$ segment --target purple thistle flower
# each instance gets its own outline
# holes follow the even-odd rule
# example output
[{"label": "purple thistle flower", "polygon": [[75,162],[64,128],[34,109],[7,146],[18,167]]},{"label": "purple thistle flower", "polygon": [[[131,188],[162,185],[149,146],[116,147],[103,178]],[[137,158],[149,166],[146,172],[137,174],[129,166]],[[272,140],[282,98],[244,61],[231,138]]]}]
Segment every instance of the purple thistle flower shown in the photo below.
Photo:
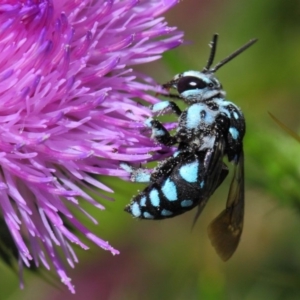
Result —
[{"label": "purple thistle flower", "polygon": [[[0,3],[0,38],[1,42],[0,77],[1,110],[0,117],[1,150],[0,155],[0,188],[1,192],[0,205],[1,226],[0,240],[9,232],[16,250],[13,256],[19,258],[19,266],[30,266],[30,260],[36,267],[41,263],[49,270],[51,261],[63,283],[74,293],[74,289],[56,249],[60,247],[71,268],[77,260],[71,245],[75,243],[84,249],[88,248],[70,228],[80,232],[100,247],[114,254],[120,253],[90,231],[74,217],[72,211],[76,209],[87,215],[93,222],[98,223],[80,207],[80,201],[86,200],[99,209],[105,209],[86,192],[95,188],[110,192],[114,192],[98,180],[94,179],[94,175],[101,175],[125,177],[127,172],[119,168],[119,161],[145,161],[153,159],[148,153],[159,148],[143,131],[143,120],[151,114],[149,109],[137,103],[133,98],[138,98],[150,103],[156,103],[157,99],[147,93],[156,89],[150,79],[133,71],[131,66],[156,60],[167,50],[177,46],[181,43],[182,34],[175,29],[168,27],[161,15],[179,0],[122,0],[75,1],[27,0],[11,1],[7,0]],[[0,254],[10,266],[10,259],[4,255],[1,248]],[[3,233],[6,226],[8,230]]]}]

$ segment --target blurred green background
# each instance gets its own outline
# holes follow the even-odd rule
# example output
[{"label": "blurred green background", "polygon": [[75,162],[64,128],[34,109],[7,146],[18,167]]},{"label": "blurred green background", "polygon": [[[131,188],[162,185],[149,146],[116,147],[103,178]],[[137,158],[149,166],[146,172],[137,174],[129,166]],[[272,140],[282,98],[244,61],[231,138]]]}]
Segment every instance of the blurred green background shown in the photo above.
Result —
[{"label": "blurred green background", "polygon": [[[207,237],[207,225],[224,208],[232,173],[212,197],[193,230],[191,226],[195,211],[164,221],[138,221],[123,212],[123,208],[142,185],[125,183],[118,179],[102,179],[115,190],[115,202],[101,201],[108,208],[103,212],[89,209],[99,221],[99,226],[88,226],[122,252],[115,257],[91,244],[88,253],[76,248],[80,261],[75,270],[68,269],[78,293],[73,297],[62,285],[55,283],[59,288],[49,285],[41,278],[26,271],[24,275],[26,287],[23,291],[19,290],[17,276],[4,265],[0,265],[0,300],[36,299],[59,300],[64,298],[113,300],[124,299],[201,299],[205,300],[222,299],[238,300],[267,299],[300,299],[300,145],[277,125],[267,113],[272,113],[291,128],[297,132],[300,124],[300,2],[295,0],[214,1],[184,0],[167,14],[169,24],[185,31],[186,44],[166,54],[161,61],[146,65],[139,69],[163,83],[172,78],[175,73],[191,69],[201,70],[207,61],[209,51],[208,44],[214,32],[219,33],[219,45],[217,50],[216,63],[252,38],[259,38],[258,43],[218,71],[217,75],[227,92],[227,98],[242,108],[247,121],[247,132],[244,145],[246,174],[246,207],[244,231],[238,250],[228,262],[222,262],[215,252]],[[48,278],[47,273],[41,272]]]}]

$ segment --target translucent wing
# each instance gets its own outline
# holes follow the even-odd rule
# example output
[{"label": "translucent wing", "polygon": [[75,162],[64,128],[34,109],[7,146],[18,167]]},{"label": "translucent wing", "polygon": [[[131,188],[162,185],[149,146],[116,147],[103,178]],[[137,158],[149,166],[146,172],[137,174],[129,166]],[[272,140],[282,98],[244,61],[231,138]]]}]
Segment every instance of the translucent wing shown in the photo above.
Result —
[{"label": "translucent wing", "polygon": [[203,178],[202,180],[206,182],[206,189],[207,193],[206,197],[206,201],[201,201],[199,205],[198,204],[198,209],[193,221],[192,230],[196,222],[203,210],[206,204],[210,197],[214,192],[221,184],[224,180],[228,174],[228,170],[227,166],[223,162],[224,152],[226,144],[225,139],[221,136],[216,142],[212,150],[207,150],[207,153],[204,159]]},{"label": "translucent wing", "polygon": [[233,254],[236,250],[239,243],[243,228],[244,210],[244,155],[242,149],[234,171],[234,176],[231,183],[225,210],[215,218],[209,226],[208,230],[208,234],[212,244],[223,261],[227,261]]}]

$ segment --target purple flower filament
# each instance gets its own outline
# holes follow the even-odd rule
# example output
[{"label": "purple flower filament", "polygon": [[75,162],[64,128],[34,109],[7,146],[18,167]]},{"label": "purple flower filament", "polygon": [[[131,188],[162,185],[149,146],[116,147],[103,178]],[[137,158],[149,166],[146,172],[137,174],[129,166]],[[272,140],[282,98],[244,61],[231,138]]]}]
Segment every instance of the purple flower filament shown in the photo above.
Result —
[{"label": "purple flower filament", "polygon": [[148,92],[155,91],[150,79],[133,71],[131,66],[156,60],[166,51],[181,44],[182,34],[175,29],[167,27],[160,15],[177,3],[177,0],[121,1],[72,1],[20,0],[11,4],[5,1],[0,4],[0,46],[1,50],[0,63],[0,194],[0,217],[5,222],[17,249],[19,258],[19,266],[42,263],[49,270],[51,261],[63,283],[67,285],[71,292],[75,291],[57,251],[60,246],[71,268],[78,261],[70,244],[74,243],[85,249],[89,248],[66,225],[70,225],[100,247],[114,254],[120,253],[107,242],[96,236],[74,217],[72,210],[77,209],[89,217],[93,222],[98,223],[80,207],[79,197],[100,209],[105,208],[87,193],[87,189],[95,188],[108,192],[114,192],[108,187],[94,178],[93,175],[126,177],[126,172],[119,168],[119,161],[146,161],[152,159],[149,152],[159,148],[143,131],[143,121],[151,115],[149,109],[132,100],[137,97],[151,104],[159,101]]}]

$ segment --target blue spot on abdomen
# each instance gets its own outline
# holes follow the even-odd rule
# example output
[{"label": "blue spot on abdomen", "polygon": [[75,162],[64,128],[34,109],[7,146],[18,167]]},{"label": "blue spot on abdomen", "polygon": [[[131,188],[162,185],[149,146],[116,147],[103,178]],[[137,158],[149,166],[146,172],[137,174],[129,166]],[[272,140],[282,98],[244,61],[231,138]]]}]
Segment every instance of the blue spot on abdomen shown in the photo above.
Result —
[{"label": "blue spot on abdomen", "polygon": [[197,182],[198,174],[198,169],[199,165],[198,161],[194,161],[194,162],[185,165],[180,168],[179,171],[180,176],[186,181],[190,183]]},{"label": "blue spot on abdomen", "polygon": [[150,192],[149,196],[151,204],[155,207],[158,207],[160,205],[160,201],[159,194],[157,190],[158,189],[152,189]]},{"label": "blue spot on abdomen", "polygon": [[173,214],[171,211],[164,209],[161,211],[161,215],[165,216],[169,216]]},{"label": "blue spot on abdomen", "polygon": [[174,201],[177,200],[177,192],[176,185],[168,178],[163,185],[161,190],[166,198],[170,201]]},{"label": "blue spot on abdomen", "polygon": [[141,213],[141,210],[139,204],[135,202],[136,203],[134,203],[130,206],[131,208],[131,212],[134,217],[140,217]]},{"label": "blue spot on abdomen", "polygon": [[154,217],[154,216],[147,212],[144,212],[143,214],[144,218],[151,219],[155,218]]},{"label": "blue spot on abdomen", "polygon": [[193,203],[193,201],[191,200],[184,200],[182,201],[181,201],[180,205],[183,207],[188,207],[192,205]]},{"label": "blue spot on abdomen", "polygon": [[140,200],[140,206],[146,206],[146,196],[143,196]]}]

